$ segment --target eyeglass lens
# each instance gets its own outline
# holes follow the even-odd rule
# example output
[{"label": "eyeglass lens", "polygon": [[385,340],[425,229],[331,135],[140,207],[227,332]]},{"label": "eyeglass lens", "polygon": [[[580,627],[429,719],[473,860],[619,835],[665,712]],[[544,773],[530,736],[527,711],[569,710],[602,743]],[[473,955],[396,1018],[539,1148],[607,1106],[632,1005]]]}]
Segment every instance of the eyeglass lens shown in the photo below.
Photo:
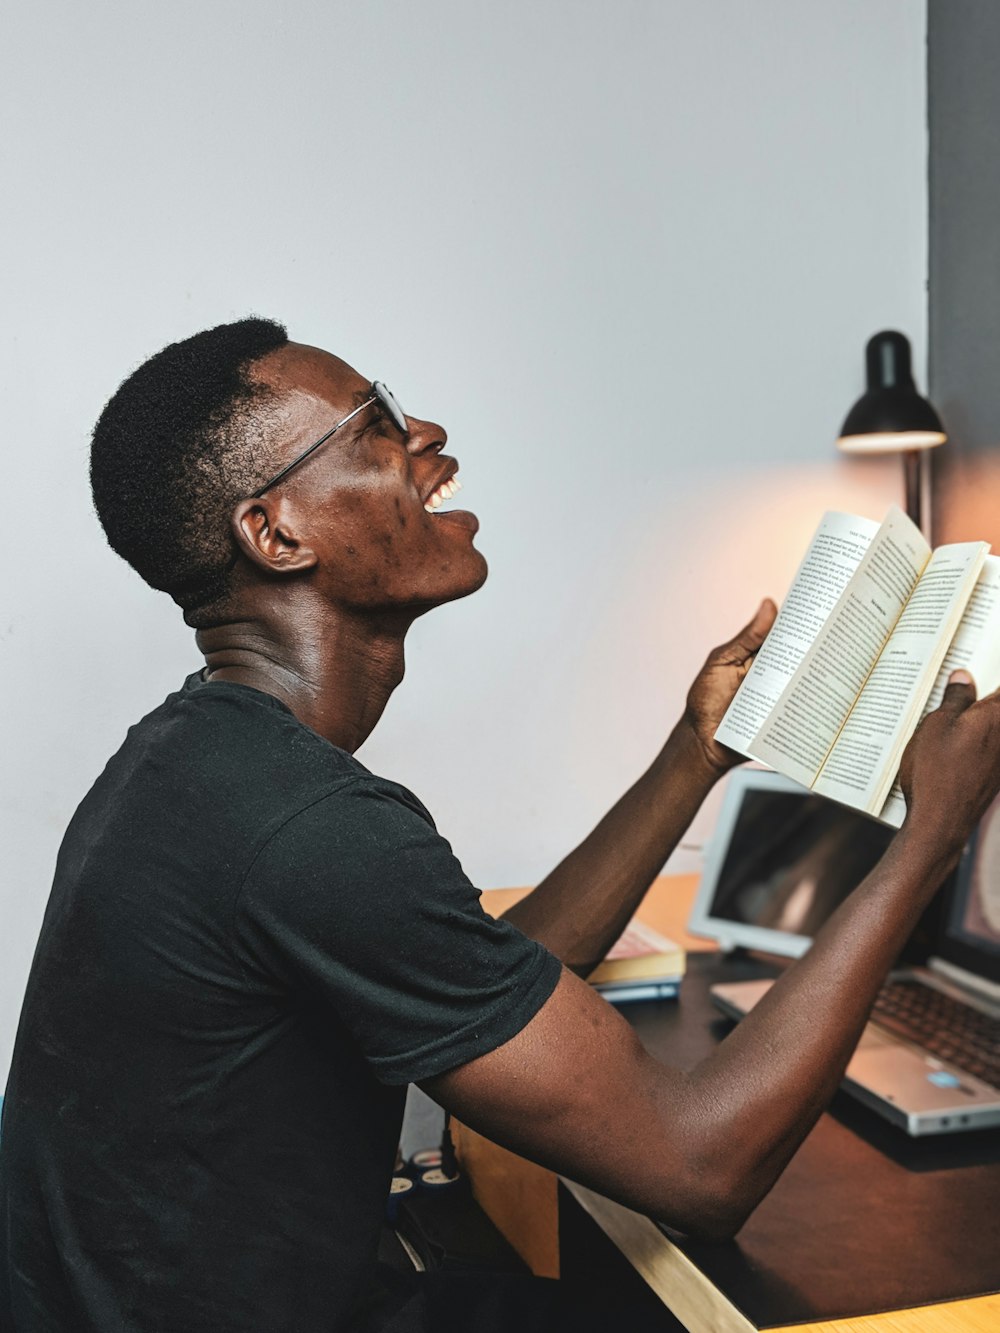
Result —
[{"label": "eyeglass lens", "polygon": [[372,386],[376,396],[389,414],[394,423],[404,435],[408,433],[408,427],[405,415],[395,397],[384,383],[375,380]]}]

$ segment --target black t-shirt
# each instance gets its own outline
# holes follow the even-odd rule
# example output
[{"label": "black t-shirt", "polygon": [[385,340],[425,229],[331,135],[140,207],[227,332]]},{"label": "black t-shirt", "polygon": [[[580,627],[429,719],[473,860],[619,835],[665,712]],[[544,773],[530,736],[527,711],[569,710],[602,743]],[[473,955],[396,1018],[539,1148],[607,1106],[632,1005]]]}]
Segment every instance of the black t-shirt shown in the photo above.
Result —
[{"label": "black t-shirt", "polygon": [[408,791],[376,776],[303,725],[282,704],[258,690],[193,678],[132,730],[76,813],[63,842],[24,1004],[4,1110],[0,1155],[0,1328],[68,1332],[330,1331],[351,1327],[371,1303],[376,1244],[399,1132],[405,1086],[467,1062],[515,1036],[551,994],[559,976],[558,960],[509,925],[491,918],[425,809]]}]

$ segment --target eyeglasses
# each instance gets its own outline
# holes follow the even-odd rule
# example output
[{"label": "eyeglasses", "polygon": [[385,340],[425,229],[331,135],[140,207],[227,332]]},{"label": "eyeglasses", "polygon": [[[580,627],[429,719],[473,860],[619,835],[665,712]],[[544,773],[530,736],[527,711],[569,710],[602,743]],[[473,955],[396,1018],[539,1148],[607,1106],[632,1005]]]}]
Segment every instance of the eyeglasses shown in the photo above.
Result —
[{"label": "eyeglasses", "polygon": [[394,396],[384,383],[376,381],[371,384],[372,394],[364,402],[339,421],[335,425],[253,493],[251,498],[259,498],[296,468],[338,431],[366,408],[377,401],[385,410],[393,422],[405,436],[409,433],[405,415]]}]

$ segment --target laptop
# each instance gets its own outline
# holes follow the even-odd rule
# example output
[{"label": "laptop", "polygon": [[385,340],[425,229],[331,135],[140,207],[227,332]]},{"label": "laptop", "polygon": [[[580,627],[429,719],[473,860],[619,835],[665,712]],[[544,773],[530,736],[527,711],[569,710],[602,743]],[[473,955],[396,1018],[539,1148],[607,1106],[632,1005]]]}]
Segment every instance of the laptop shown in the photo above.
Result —
[{"label": "laptop", "polygon": [[[1000,1126],[1000,798],[983,818],[936,910],[930,935],[910,943],[920,965],[900,967],[888,979],[844,1077],[843,1089],[913,1137]],[[750,948],[794,958],[805,953],[820,926],[880,858],[896,831],[814,794],[770,770],[743,768],[731,774],[689,923],[691,932],[713,938],[725,949]],[[768,991],[773,981],[719,983],[712,988],[712,1000],[728,1016],[739,1019]]]}]

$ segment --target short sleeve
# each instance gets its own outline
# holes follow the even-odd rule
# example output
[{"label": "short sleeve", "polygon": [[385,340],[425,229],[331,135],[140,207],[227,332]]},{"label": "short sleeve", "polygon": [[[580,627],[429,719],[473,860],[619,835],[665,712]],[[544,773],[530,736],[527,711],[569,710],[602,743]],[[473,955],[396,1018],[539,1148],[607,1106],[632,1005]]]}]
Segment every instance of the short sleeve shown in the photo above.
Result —
[{"label": "short sleeve", "polygon": [[327,1012],[347,1029],[380,1082],[398,1084],[429,1078],[491,1051],[517,1034],[543,1005],[557,985],[561,966],[554,956],[506,922],[489,917],[451,849],[417,801],[393,784],[367,778],[352,780],[294,815],[270,837],[246,876],[235,908],[235,934],[246,963]]}]

